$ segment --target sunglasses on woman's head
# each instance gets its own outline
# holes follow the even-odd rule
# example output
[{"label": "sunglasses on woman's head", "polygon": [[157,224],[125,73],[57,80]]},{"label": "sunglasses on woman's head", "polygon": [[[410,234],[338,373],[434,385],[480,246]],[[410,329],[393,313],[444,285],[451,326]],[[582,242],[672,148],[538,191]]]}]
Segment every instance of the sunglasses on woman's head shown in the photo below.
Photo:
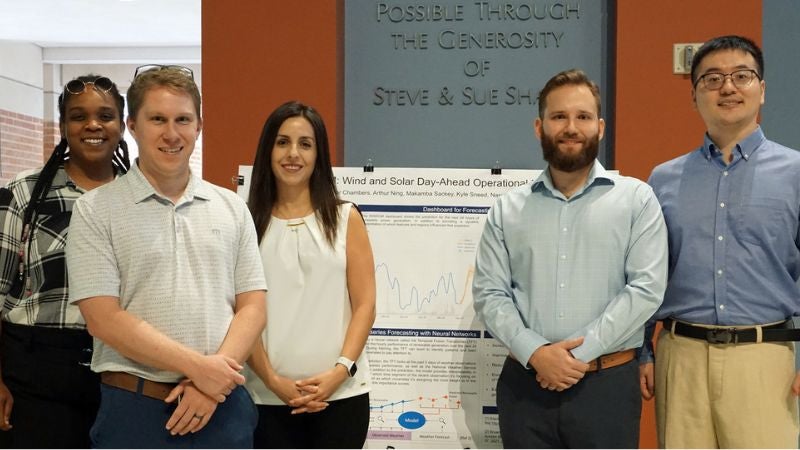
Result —
[{"label": "sunglasses on woman's head", "polygon": [[109,92],[114,87],[114,83],[107,77],[99,77],[92,81],[85,81],[78,79],[70,80],[63,89],[73,95],[77,95],[82,93],[87,90],[89,85],[93,85],[97,89],[103,92]]}]

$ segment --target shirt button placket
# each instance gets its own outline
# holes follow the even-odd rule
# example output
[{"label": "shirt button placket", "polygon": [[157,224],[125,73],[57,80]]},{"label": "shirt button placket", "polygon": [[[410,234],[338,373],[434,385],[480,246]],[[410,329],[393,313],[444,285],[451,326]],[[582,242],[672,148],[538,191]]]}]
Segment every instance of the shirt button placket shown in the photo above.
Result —
[{"label": "shirt button placket", "polygon": [[563,320],[564,316],[563,308],[564,302],[564,296],[561,294],[565,291],[566,285],[566,281],[561,279],[563,275],[569,273],[567,265],[567,260],[566,251],[568,247],[568,232],[570,227],[568,226],[570,214],[570,202],[564,202],[559,215],[559,229],[562,231],[559,233],[558,246],[556,250],[557,260],[555,261],[557,269],[556,272],[556,280],[558,280],[558,288],[555,293],[556,301],[554,312],[558,320]]},{"label": "shirt button placket", "polygon": [[714,289],[715,303],[718,307],[717,312],[719,318],[725,311],[725,303],[727,303],[725,278],[726,254],[726,237],[728,229],[729,219],[728,196],[729,198],[729,169],[722,170],[718,180],[717,203],[718,207],[716,213],[715,225],[714,268],[715,275],[714,280]]}]

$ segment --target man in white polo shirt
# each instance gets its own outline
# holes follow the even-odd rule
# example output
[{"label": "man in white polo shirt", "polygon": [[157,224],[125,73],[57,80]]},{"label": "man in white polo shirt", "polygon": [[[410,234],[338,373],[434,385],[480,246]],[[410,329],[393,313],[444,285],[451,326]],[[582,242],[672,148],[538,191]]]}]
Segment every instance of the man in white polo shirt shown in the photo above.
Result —
[{"label": "man in white polo shirt", "polygon": [[128,92],[129,110],[127,125],[138,144],[140,156],[127,175],[82,197],[75,205],[66,250],[69,270],[70,302],[77,303],[95,340],[92,369],[101,374],[101,406],[90,436],[94,447],[140,448],[149,447],[251,447],[257,412],[242,384],[245,378],[239,373],[265,323],[265,283],[252,220],[244,202],[233,193],[205,182],[190,172],[189,159],[202,126],[199,92],[189,69],[175,66],[151,66],[138,68]]}]

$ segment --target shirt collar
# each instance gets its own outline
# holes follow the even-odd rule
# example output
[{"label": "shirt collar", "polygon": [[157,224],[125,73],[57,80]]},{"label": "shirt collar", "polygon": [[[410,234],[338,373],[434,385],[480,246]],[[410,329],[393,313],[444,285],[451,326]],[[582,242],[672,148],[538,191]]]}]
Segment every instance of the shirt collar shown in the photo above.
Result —
[{"label": "shirt collar", "polygon": [[[51,185],[51,189],[60,189],[68,186],[82,193],[86,192],[85,190],[76,184],[74,182],[69,176],[66,171],[63,162],[59,167],[54,175]],[[120,172],[119,172],[116,167],[114,168],[115,174],[115,180],[121,176]]]},{"label": "shirt collar", "polygon": [[[137,158],[132,165],[128,173],[127,179],[132,190],[135,202],[139,203],[151,197],[163,198],[150,183],[141,171],[138,164],[140,158]],[[189,202],[196,198],[204,200],[210,199],[210,188],[204,184],[201,179],[197,177],[190,171],[190,178],[187,187],[178,203]]]},{"label": "shirt collar", "polygon": [[[577,192],[571,197],[573,198],[581,194],[586,189],[596,183],[594,182],[605,184],[614,184],[614,180],[608,172],[597,159],[595,159],[588,175],[587,180],[583,188]],[[555,194],[557,191],[554,186],[549,171],[549,164],[532,184],[531,189],[534,193],[538,189],[546,189]]]},{"label": "shirt collar", "polygon": [[68,176],[64,167],[63,162],[58,168],[56,172],[53,177],[51,185],[51,189],[58,189],[63,187],[68,186],[78,189],[80,189]]},{"label": "shirt collar", "polygon": [[[766,138],[760,126],[760,124],[752,133],[736,144],[732,152],[740,153],[739,154],[746,162],[761,145]],[[705,132],[703,146],[701,147],[701,151],[706,159],[709,160],[713,157],[718,157],[721,153],[717,146],[713,142],[707,132]]]}]

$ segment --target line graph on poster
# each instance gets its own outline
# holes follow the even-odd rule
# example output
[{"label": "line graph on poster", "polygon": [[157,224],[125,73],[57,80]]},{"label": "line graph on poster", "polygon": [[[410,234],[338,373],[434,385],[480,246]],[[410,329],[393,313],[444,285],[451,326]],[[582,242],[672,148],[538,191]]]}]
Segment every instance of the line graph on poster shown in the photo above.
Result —
[{"label": "line graph on poster", "polygon": [[403,271],[397,271],[388,263],[378,263],[375,270],[378,311],[382,315],[420,316],[418,315],[455,317],[461,318],[472,310],[471,286],[474,269],[470,263],[457,271],[429,272],[425,270],[414,271],[414,266]]}]

